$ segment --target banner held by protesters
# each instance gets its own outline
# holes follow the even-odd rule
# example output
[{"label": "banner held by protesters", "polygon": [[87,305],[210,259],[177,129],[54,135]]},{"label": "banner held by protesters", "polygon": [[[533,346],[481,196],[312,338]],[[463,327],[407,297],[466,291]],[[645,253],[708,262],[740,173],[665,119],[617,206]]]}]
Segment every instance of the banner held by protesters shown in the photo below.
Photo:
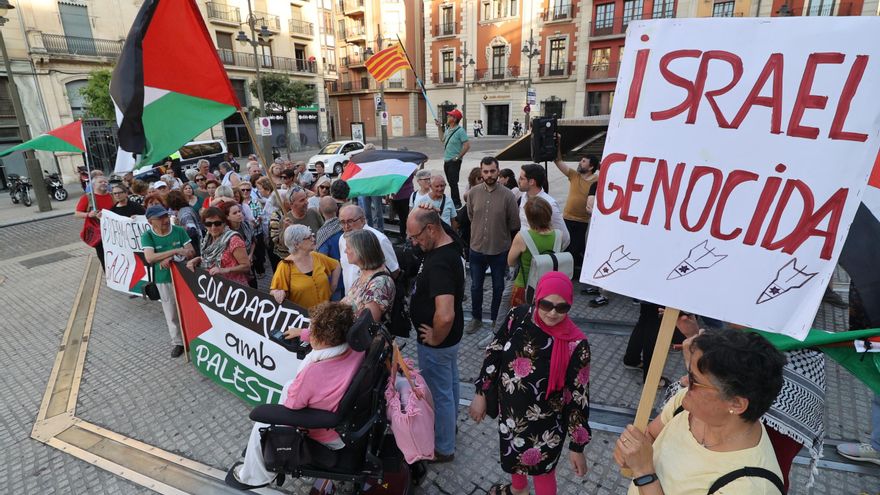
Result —
[{"label": "banner held by protesters", "polygon": [[213,277],[199,267],[192,272],[181,262],[172,265],[172,276],[186,349],[192,362],[200,372],[251,405],[283,403],[281,394],[284,384],[297,374],[302,361],[295,352],[290,351],[273,339],[292,326],[305,329],[310,323],[305,310],[287,301],[279,304],[268,294],[220,277]]},{"label": "banner held by protesters", "polygon": [[148,281],[148,275],[142,255],[143,249],[140,241],[142,232],[151,228],[144,216],[140,215],[129,217],[119,215],[108,210],[103,210],[101,216],[101,232],[106,265],[105,278],[108,288],[130,294],[139,295],[143,294],[143,287]]},{"label": "banner held by protesters", "polygon": [[[613,106],[586,255],[582,281],[637,298],[699,314],[798,338],[805,338],[839,256],[880,145],[880,102],[869,91],[880,83],[880,45],[869,42],[878,27],[877,19],[849,17],[832,19],[685,19],[631,22],[616,92],[620,100]],[[615,251],[639,262],[615,265]]]}]

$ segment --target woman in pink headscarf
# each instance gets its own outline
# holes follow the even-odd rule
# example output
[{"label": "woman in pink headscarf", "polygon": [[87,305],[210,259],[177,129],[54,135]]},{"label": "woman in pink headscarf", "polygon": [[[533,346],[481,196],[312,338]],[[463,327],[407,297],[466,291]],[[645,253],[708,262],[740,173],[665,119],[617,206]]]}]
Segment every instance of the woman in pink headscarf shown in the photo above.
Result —
[{"label": "woman in pink headscarf", "polygon": [[586,337],[567,315],[572,305],[573,289],[570,279],[561,272],[549,272],[542,277],[535,290],[535,306],[525,305],[512,309],[487,349],[470,410],[470,417],[479,423],[487,413],[499,420],[501,465],[504,471],[511,474],[511,483],[494,485],[489,495],[513,494],[522,495],[529,493],[528,476],[532,476],[536,495],[556,495],[556,466],[563,449],[565,438],[569,438],[569,459],[576,476],[586,475],[586,461],[583,451],[592,436],[588,425],[590,350]]}]

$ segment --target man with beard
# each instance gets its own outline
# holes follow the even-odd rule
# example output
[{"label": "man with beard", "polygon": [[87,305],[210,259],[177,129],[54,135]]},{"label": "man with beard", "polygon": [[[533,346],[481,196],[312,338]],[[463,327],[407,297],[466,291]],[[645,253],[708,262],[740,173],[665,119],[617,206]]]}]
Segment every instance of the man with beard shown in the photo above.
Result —
[{"label": "man with beard", "polygon": [[564,223],[570,235],[570,243],[567,249],[573,256],[575,268],[575,278],[579,278],[580,269],[585,251],[587,232],[590,220],[590,215],[587,211],[587,199],[591,185],[597,182],[598,176],[599,159],[593,156],[582,157],[574,170],[563,162],[561,147],[557,145],[557,156],[554,163],[560,171],[569,179],[569,191],[563,212]]},{"label": "man with beard", "polygon": [[521,225],[516,201],[512,192],[506,187],[498,184],[499,170],[498,161],[493,157],[486,157],[481,160],[480,170],[483,181],[469,190],[467,197],[467,211],[471,224],[470,252],[469,256],[471,280],[472,320],[466,329],[466,333],[476,333],[482,326],[483,283],[487,266],[490,270],[493,288],[490,315],[494,329],[504,289],[504,281],[507,270],[507,255],[512,242],[511,233],[519,230]]},{"label": "man with beard", "polygon": [[74,214],[76,218],[85,219],[80,236],[85,243],[94,248],[103,269],[105,267],[104,252],[100,227],[101,210],[114,208],[114,201],[108,190],[108,180],[103,174],[93,176],[92,181],[94,187],[92,192],[81,196],[76,206]]}]

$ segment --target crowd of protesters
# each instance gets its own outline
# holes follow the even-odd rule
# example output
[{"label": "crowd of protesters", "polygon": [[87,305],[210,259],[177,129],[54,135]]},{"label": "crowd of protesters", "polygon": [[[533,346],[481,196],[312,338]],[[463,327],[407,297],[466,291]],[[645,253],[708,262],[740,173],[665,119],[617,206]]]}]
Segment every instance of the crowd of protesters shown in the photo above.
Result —
[{"label": "crowd of protesters", "polygon": [[[465,193],[458,190],[462,158],[469,150],[467,133],[459,124],[462,114],[451,111],[443,135],[444,165],[442,174],[419,168],[402,191],[387,197],[351,201],[346,181],[306,170],[305,163],[278,159],[265,171],[252,155],[241,174],[237,161],[222,162],[214,171],[205,159],[184,172],[171,166],[155,181],[147,184],[128,175],[111,184],[98,172],[91,177],[91,192],[78,203],[75,216],[84,220],[82,239],[94,248],[103,266],[99,221],[101,209],[126,216],[145,215],[152,228],[141,239],[146,260],[152,264],[172,345],[171,357],[184,353],[170,280],[169,263],[186,260],[189,268],[201,267],[216,276],[256,288],[260,278],[269,275],[268,290],[277,302],[287,300],[317,314],[313,328],[290,328],[283,336],[307,342],[346,369],[337,379],[347,383],[355,359],[344,345],[344,324],[366,309],[376,321],[389,321],[397,289],[405,286],[419,366],[433,397],[435,412],[435,463],[454,461],[460,400],[459,351],[463,336],[488,328],[494,336],[486,349],[469,414],[474,421],[497,416],[500,445],[499,460],[510,481],[492,486],[489,494],[527,494],[530,476],[536,494],[556,494],[556,468],[568,437],[568,460],[576,477],[588,474],[584,448],[591,438],[589,422],[590,346],[583,331],[569,318],[588,236],[600,169],[597,157],[584,157],[572,167],[560,155],[555,163],[570,185],[563,208],[548,192],[546,169],[536,163],[505,170],[494,157],[485,157],[469,174]],[[817,460],[823,436],[822,410],[779,390],[800,385],[824,402],[824,358],[816,351],[780,354],[763,338],[711,319],[684,315],[679,319],[676,343],[683,345],[685,362],[681,380],[663,380],[679,387],[645,432],[628,426],[613,447],[613,458],[636,476],[629,494],[702,493],[723,477],[726,493],[787,493],[792,459],[805,446]],[[640,300],[641,314],[622,359],[624,366],[647,375],[663,308]],[[574,272],[546,271],[533,275],[535,255],[556,250],[572,254]],[[238,488],[260,486],[272,478],[260,465],[247,462],[233,471]],[[840,453],[880,464],[879,445],[846,446]],[[400,243],[385,234],[384,203],[398,219]],[[592,307],[607,304],[609,295],[584,285],[579,292],[593,296]],[[491,300],[483,304],[485,275],[491,278]],[[470,298],[469,322],[465,323],[464,302]],[[309,376],[330,365],[314,363]],[[338,438],[319,439],[333,448]],[[754,469],[744,474],[736,470],[745,465]],[[321,395],[317,381],[309,393]],[[795,417],[805,411],[814,418]]]}]

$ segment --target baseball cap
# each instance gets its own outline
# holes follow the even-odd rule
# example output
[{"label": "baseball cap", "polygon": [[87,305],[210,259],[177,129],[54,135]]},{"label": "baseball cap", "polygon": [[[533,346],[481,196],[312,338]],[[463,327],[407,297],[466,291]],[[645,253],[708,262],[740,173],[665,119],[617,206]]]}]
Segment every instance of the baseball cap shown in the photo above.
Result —
[{"label": "baseball cap", "polygon": [[447,112],[447,115],[450,115],[460,120],[463,117],[461,111],[457,109]]},{"label": "baseball cap", "polygon": [[152,186],[153,189],[158,189],[162,187],[167,187],[167,184],[163,181],[160,180],[153,183]]},{"label": "baseball cap", "polygon": [[159,205],[153,205],[146,209],[145,215],[148,220],[153,218],[166,216],[169,215],[169,211],[163,206]]}]

